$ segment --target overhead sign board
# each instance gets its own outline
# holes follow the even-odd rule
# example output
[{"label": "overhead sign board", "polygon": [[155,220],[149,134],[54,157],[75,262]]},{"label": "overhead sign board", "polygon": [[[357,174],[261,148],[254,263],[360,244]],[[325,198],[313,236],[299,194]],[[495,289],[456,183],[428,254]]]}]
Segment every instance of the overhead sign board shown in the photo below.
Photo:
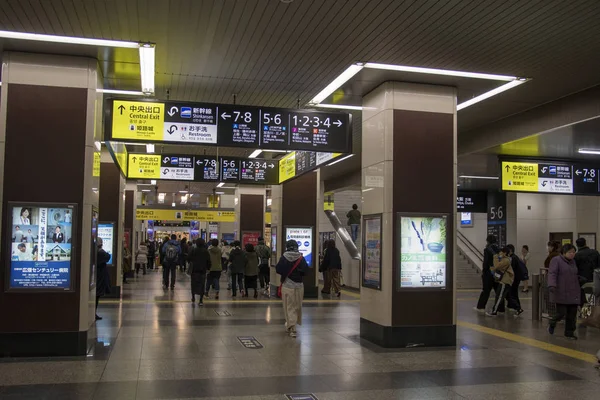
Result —
[{"label": "overhead sign board", "polygon": [[502,161],[502,190],[507,191],[516,191],[545,193],[595,195],[600,194],[598,175],[600,171],[599,166],[586,163],[552,162],[545,161],[541,162],[529,161]]},{"label": "overhead sign board", "polygon": [[315,152],[332,152],[351,153],[352,122],[351,115],[347,113],[216,104],[200,103],[109,100],[108,108],[110,112],[106,140],[150,142],[179,143],[281,150],[303,150]]},{"label": "overhead sign board", "polygon": [[481,192],[458,191],[457,194],[457,211],[461,212],[482,213],[487,213],[487,192]]},{"label": "overhead sign board", "polygon": [[197,210],[175,209],[158,209],[136,208],[136,220],[152,220],[175,221],[182,221],[186,222],[195,221],[224,222],[235,222],[235,212],[226,210]]}]

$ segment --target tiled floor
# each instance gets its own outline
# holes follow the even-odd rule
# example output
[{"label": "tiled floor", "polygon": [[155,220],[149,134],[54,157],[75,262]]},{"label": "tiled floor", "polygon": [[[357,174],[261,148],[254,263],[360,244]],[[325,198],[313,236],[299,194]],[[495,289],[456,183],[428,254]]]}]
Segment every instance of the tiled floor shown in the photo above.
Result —
[{"label": "tiled floor", "polygon": [[[459,342],[456,348],[383,349],[359,339],[359,300],[357,294],[347,293],[339,300],[312,300],[304,303],[304,322],[296,340],[284,334],[281,304],[273,300],[231,300],[226,291],[221,292],[221,301],[210,301],[202,308],[190,303],[187,277],[181,273],[176,291],[164,292],[160,286],[160,273],[152,272],[125,286],[123,301],[110,300],[101,303],[99,312],[105,319],[97,323],[94,334],[96,338],[87,357],[68,359],[0,359],[0,399],[230,399],[246,400],[283,399],[286,393],[312,393],[319,399],[359,400],[410,399],[600,399],[600,373],[594,369],[592,356],[600,346],[600,333],[594,329],[581,330],[579,342],[570,342],[558,335],[550,338],[543,323],[532,322],[530,316],[487,318],[471,311],[477,292],[459,292],[458,297],[459,321]],[[237,336],[255,336],[265,348],[245,349],[238,340]],[[228,311],[231,316],[220,316],[214,311]]]}]

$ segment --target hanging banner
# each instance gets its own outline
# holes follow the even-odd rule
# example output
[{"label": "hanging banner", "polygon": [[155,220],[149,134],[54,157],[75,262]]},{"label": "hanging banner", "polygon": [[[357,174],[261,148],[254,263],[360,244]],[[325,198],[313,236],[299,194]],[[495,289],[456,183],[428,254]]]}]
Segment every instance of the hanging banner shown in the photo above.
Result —
[{"label": "hanging banner", "polygon": [[194,221],[231,222],[235,222],[235,211],[206,210],[154,209],[136,208],[136,220],[152,220],[183,221],[187,222]]},{"label": "hanging banner", "polygon": [[377,215],[366,215],[363,217],[364,251],[363,273],[362,286],[374,289],[381,290],[381,282],[382,272],[381,268],[382,260],[381,245],[382,235],[381,214]]},{"label": "hanging banner", "polygon": [[258,244],[258,240],[261,235],[261,232],[257,231],[242,231],[242,246],[244,246],[247,244],[252,244],[253,246],[257,246]]}]

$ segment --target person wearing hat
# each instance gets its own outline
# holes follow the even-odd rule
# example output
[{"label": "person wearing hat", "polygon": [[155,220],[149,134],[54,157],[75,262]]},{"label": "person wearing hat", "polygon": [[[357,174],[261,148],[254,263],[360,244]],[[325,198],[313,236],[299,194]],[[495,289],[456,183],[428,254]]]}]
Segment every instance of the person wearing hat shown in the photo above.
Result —
[{"label": "person wearing hat", "polygon": [[304,295],[303,277],[310,266],[308,265],[306,261],[298,250],[298,243],[294,240],[288,240],[286,243],[286,251],[281,257],[276,267],[276,273],[281,275],[281,294],[284,312],[286,332],[292,337],[297,337],[296,325],[302,325],[302,302]]},{"label": "person wearing hat", "polygon": [[100,320],[103,318],[97,315],[97,310],[99,303],[99,299],[105,295],[111,293],[110,277],[108,272],[107,263],[110,259],[110,255],[103,249],[103,242],[102,238],[97,238],[97,254],[96,285],[96,314],[95,319]]}]

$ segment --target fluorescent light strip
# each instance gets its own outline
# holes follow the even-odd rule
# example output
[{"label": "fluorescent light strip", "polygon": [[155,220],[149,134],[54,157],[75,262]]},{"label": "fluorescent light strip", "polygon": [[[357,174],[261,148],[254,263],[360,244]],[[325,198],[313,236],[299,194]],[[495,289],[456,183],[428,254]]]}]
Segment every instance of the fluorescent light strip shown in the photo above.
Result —
[{"label": "fluorescent light strip", "polygon": [[100,93],[113,94],[123,95],[127,95],[142,96],[146,95],[144,92],[138,91],[121,90],[111,89],[97,89],[96,91]]},{"label": "fluorescent light strip", "polygon": [[498,180],[499,178],[500,177],[490,176],[474,176],[466,175],[462,175],[458,177],[460,178],[471,179],[479,179],[494,180]]},{"label": "fluorescent light strip", "polygon": [[349,154],[351,155],[348,155],[327,165],[327,166],[331,166],[347,159],[355,155],[353,154]]},{"label": "fluorescent light strip", "polygon": [[512,81],[518,78],[513,76],[491,74],[452,70],[429,68],[398,65],[366,62],[363,67],[367,68],[389,70],[426,74],[453,76],[470,78],[494,80],[507,81]]},{"label": "fluorescent light strip", "polygon": [[473,98],[469,100],[457,105],[457,112],[472,105],[487,99],[508,90],[527,82],[527,79],[517,79],[496,88]]},{"label": "fluorescent light strip", "polygon": [[117,47],[122,48],[139,48],[139,43],[135,42],[111,40],[88,38],[64,36],[50,35],[30,33],[7,31],[0,31],[0,38],[15,39],[49,42],[86,45],[95,46]]},{"label": "fluorescent light strip", "polygon": [[255,158],[262,153],[262,150],[260,149],[256,149],[258,150],[254,150],[248,157],[249,158]]},{"label": "fluorescent light strip", "polygon": [[141,78],[142,92],[149,94],[153,94],[155,90],[155,46],[152,44],[140,44],[139,48],[140,70],[141,74]]},{"label": "fluorescent light strip", "polygon": [[362,70],[363,66],[364,65],[354,64],[348,67],[345,71],[336,78],[326,87],[311,100],[310,103],[315,104],[319,104],[341,86],[355,75]]},{"label": "fluorescent light strip", "polygon": [[287,153],[290,151],[282,150],[267,150],[263,149],[262,151],[264,152],[279,153]]},{"label": "fluorescent light strip", "polygon": [[339,104],[326,104],[323,103],[319,104],[315,104],[312,106],[317,107],[335,109],[342,109],[357,110],[362,111],[364,107],[360,106],[347,105]]},{"label": "fluorescent light strip", "polygon": [[220,188],[224,186],[226,184],[222,182],[218,184],[217,187],[218,188]]},{"label": "fluorescent light strip", "polygon": [[600,155],[600,150],[588,149],[582,148],[578,150],[578,153],[583,154],[587,154]]},{"label": "fluorescent light strip", "polygon": [[237,187],[229,187],[221,186],[222,189],[237,189]]}]

